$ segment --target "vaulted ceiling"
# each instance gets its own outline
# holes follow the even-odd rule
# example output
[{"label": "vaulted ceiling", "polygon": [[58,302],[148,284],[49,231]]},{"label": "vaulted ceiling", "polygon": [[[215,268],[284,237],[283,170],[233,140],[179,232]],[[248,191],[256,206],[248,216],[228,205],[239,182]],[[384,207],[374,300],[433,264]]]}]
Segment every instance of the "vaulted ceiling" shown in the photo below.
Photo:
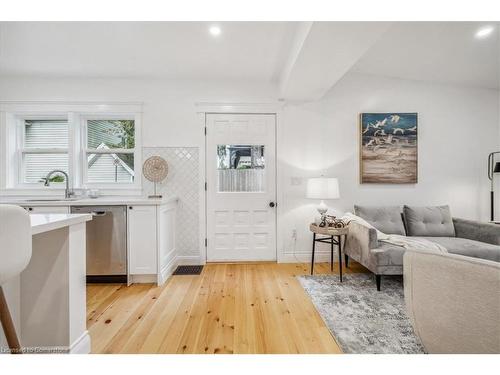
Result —
[{"label": "vaulted ceiling", "polygon": [[176,80],[247,81],[277,85],[281,97],[290,100],[319,100],[347,71],[408,79],[498,89],[500,71],[499,24],[490,38],[478,40],[473,35],[485,23],[471,22],[228,22],[217,23],[223,32],[216,37],[209,34],[208,29],[214,23],[202,22],[1,22],[0,27],[0,76],[88,77],[139,78],[163,78]]},{"label": "vaulted ceiling", "polygon": [[294,34],[296,23],[274,22],[226,22],[221,24],[222,34],[214,38],[207,32],[212,23],[202,22],[30,22],[8,23],[2,22],[0,26],[0,70],[2,74],[22,75],[92,77],[150,78],[189,79],[242,79],[264,81],[276,80],[285,59]]},{"label": "vaulted ceiling", "polygon": [[499,31],[498,24],[495,31],[488,38],[478,39],[474,36],[478,30],[488,23],[466,22],[402,22],[393,24],[383,36],[379,38],[357,63],[353,66],[352,70],[364,73],[409,79],[498,89],[500,68]]}]

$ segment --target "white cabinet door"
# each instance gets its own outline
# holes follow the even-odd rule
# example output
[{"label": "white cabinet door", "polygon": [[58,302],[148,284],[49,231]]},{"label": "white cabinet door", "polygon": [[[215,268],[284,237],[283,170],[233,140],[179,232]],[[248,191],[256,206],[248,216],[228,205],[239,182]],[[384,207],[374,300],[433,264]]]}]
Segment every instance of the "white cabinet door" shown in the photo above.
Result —
[{"label": "white cabinet door", "polygon": [[26,206],[24,207],[29,213],[36,214],[46,214],[51,213],[62,214],[66,214],[70,213],[70,210],[68,206],[34,206]]},{"label": "white cabinet door", "polygon": [[156,223],[156,206],[128,206],[128,235],[129,257],[129,273],[132,275],[157,274],[157,246]]},{"label": "white cabinet door", "polygon": [[175,242],[175,225],[176,203],[169,203],[169,204],[158,206],[158,249],[159,271],[159,284],[161,285],[172,272],[176,255]]}]

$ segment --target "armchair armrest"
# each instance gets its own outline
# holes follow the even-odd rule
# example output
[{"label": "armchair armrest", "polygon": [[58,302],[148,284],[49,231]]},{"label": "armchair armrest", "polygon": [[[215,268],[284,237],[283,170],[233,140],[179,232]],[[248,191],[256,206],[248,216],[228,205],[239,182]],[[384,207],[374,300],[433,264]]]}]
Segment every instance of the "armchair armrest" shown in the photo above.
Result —
[{"label": "armchair armrest", "polygon": [[500,226],[495,224],[481,222],[457,218],[453,218],[453,225],[454,223],[456,237],[464,238],[478,241],[496,245],[500,245]]}]

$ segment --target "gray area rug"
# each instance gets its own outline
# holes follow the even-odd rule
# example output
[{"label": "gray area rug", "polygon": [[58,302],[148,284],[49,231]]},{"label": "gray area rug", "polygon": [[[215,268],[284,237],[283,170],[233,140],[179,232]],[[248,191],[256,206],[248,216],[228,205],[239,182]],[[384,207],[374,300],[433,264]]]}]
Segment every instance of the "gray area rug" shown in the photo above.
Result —
[{"label": "gray area rug", "polygon": [[317,310],[344,353],[363,354],[367,353],[408,354],[425,353],[418,337],[414,333],[405,309],[402,278],[383,278],[381,291],[377,292],[373,275],[367,274],[349,274],[344,276],[343,283],[339,282],[339,277],[335,275],[299,276],[299,281],[311,298]]}]

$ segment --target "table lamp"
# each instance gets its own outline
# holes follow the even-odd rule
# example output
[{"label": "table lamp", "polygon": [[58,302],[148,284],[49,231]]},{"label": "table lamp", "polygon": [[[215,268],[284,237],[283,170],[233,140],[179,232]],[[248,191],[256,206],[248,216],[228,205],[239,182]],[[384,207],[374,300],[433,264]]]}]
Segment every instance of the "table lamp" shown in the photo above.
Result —
[{"label": "table lamp", "polygon": [[318,205],[317,210],[320,213],[322,220],[328,209],[328,207],[325,203],[324,200],[336,199],[340,198],[339,191],[338,179],[329,177],[320,177],[316,178],[309,178],[307,182],[307,186],[306,197],[310,199],[317,199],[321,200],[320,204]]}]

